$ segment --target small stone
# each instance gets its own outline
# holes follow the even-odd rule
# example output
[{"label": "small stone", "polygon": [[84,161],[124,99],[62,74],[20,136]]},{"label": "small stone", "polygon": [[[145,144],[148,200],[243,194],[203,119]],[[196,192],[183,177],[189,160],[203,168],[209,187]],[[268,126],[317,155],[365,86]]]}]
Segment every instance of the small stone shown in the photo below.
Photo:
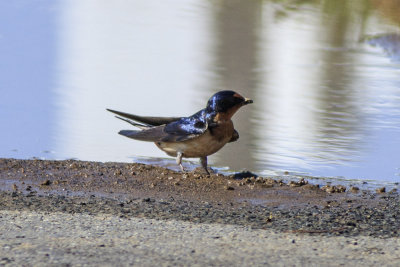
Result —
[{"label": "small stone", "polygon": [[321,189],[327,192],[328,193],[334,193],[336,191],[336,187],[334,186],[326,185],[321,188]]},{"label": "small stone", "polygon": [[307,182],[304,178],[301,178],[299,182],[291,181],[288,183],[289,186],[294,187],[300,187],[308,184],[308,180]]},{"label": "small stone", "polygon": [[346,187],[342,185],[338,185],[336,188],[337,192],[340,193],[346,192],[347,187],[346,189]]},{"label": "small stone", "polygon": [[233,178],[236,179],[240,179],[251,178],[258,177],[257,175],[251,172],[247,171],[243,171],[239,173],[235,173]]},{"label": "small stone", "polygon": [[321,189],[327,192],[328,193],[342,193],[346,191],[346,187],[342,185],[335,186],[327,185],[326,185],[321,188]]},{"label": "small stone", "polygon": [[356,222],[352,221],[350,221],[346,223],[347,226],[356,227],[357,226]]},{"label": "small stone", "polygon": [[299,186],[307,185],[308,184],[308,180],[307,182],[304,178],[301,178],[299,182],[298,181]]},{"label": "small stone", "polygon": [[326,190],[326,192],[331,193],[335,193],[336,191],[336,187],[334,186],[329,186]]},{"label": "small stone", "polygon": [[46,186],[47,186],[51,184],[51,181],[50,180],[46,180],[44,181],[39,185]]},{"label": "small stone", "polygon": [[75,162],[74,162],[70,164],[69,167],[69,168],[76,169],[78,166],[79,165]]},{"label": "small stone", "polygon": [[234,187],[226,185],[224,188],[226,190],[234,190]]},{"label": "small stone", "polygon": [[354,193],[358,193],[359,192],[359,188],[354,186],[353,185],[350,189],[350,192]]},{"label": "small stone", "polygon": [[385,187],[381,187],[381,188],[376,189],[376,192],[380,194],[383,193],[387,192],[386,191],[386,188]]},{"label": "small stone", "polygon": [[117,170],[114,172],[114,176],[117,176],[122,175],[122,171],[121,170]]},{"label": "small stone", "polygon": [[268,179],[264,179],[264,182],[270,184],[276,184],[277,182],[277,181],[271,178],[266,178]]}]

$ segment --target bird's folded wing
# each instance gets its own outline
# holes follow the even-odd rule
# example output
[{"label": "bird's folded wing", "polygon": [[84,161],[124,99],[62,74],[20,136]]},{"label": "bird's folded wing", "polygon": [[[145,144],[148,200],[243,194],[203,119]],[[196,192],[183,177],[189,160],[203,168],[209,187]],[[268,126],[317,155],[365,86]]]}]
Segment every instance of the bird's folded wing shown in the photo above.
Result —
[{"label": "bird's folded wing", "polygon": [[143,141],[147,141],[154,142],[161,141],[161,139],[167,135],[163,130],[164,126],[156,126],[158,127],[153,127],[143,130],[122,130],[118,133],[120,134],[130,138]]},{"label": "bird's folded wing", "polygon": [[196,137],[201,134],[185,133],[182,132],[178,133],[169,133],[165,131],[165,125],[157,126],[142,130],[122,130],[118,133],[130,138],[143,141],[156,142],[180,142],[188,140]]},{"label": "bird's folded wing", "polygon": [[[142,117],[130,114],[110,110],[110,111],[127,118],[144,123],[150,126],[141,125],[141,127],[129,121],[128,122],[142,129],[141,131],[129,130],[123,130],[118,133],[133,139],[144,141],[159,142],[181,142],[195,138],[205,133],[208,127],[208,123],[205,120],[204,109],[189,117],[175,118],[161,118],[155,119],[156,117]],[[166,122],[171,119],[170,122],[160,125],[157,123]],[[151,120],[147,119],[151,118]]]},{"label": "bird's folded wing", "polygon": [[106,109],[109,111],[118,115],[122,117],[152,126],[159,126],[161,125],[170,123],[181,119],[181,117],[156,117],[144,116],[140,116],[123,112],[118,111],[110,109]]}]

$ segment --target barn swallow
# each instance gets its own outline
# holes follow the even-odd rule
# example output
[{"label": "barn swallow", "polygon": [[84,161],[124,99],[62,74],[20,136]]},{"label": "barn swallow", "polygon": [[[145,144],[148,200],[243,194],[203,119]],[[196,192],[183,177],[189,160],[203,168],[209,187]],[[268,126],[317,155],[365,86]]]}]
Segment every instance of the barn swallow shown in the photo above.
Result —
[{"label": "barn swallow", "polygon": [[151,117],[139,116],[109,109],[107,110],[118,115],[116,117],[127,122],[141,130],[121,130],[119,134],[136,140],[154,142],[156,146],[170,156],[176,157],[176,161],[183,173],[182,158],[199,158],[202,166],[208,174],[207,163],[207,156],[213,154],[219,150],[227,143],[237,141],[239,137],[238,133],[234,128],[231,118],[240,107],[254,102],[253,100],[243,97],[239,94],[233,91],[220,91],[215,94],[209,99],[205,108],[188,117]]}]

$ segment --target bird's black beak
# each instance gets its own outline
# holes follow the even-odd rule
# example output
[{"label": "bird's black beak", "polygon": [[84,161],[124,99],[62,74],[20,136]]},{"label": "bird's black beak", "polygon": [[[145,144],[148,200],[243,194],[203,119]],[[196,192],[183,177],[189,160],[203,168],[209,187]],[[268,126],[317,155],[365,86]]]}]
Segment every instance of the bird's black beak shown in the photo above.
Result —
[{"label": "bird's black beak", "polygon": [[242,102],[242,104],[243,106],[249,104],[253,103],[253,100],[248,98],[245,98],[244,102]]}]

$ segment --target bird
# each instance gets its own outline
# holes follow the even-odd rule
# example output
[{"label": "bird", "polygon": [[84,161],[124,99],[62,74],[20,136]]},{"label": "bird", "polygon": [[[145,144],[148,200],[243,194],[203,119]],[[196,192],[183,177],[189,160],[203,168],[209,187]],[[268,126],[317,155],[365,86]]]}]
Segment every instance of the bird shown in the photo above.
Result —
[{"label": "bird", "polygon": [[185,172],[182,162],[182,158],[200,158],[201,165],[208,175],[210,174],[207,168],[207,156],[213,154],[221,149],[225,144],[239,140],[239,134],[234,128],[231,118],[242,106],[253,103],[252,99],[246,98],[235,92],[230,90],[224,90],[216,93],[210,97],[205,108],[188,117],[158,117],[140,116],[110,109],[105,109],[117,115],[116,118],[123,120],[138,128],[140,130],[120,130],[119,134],[136,140],[154,142],[156,146],[168,155],[176,158],[176,162],[180,167],[181,171]]}]

